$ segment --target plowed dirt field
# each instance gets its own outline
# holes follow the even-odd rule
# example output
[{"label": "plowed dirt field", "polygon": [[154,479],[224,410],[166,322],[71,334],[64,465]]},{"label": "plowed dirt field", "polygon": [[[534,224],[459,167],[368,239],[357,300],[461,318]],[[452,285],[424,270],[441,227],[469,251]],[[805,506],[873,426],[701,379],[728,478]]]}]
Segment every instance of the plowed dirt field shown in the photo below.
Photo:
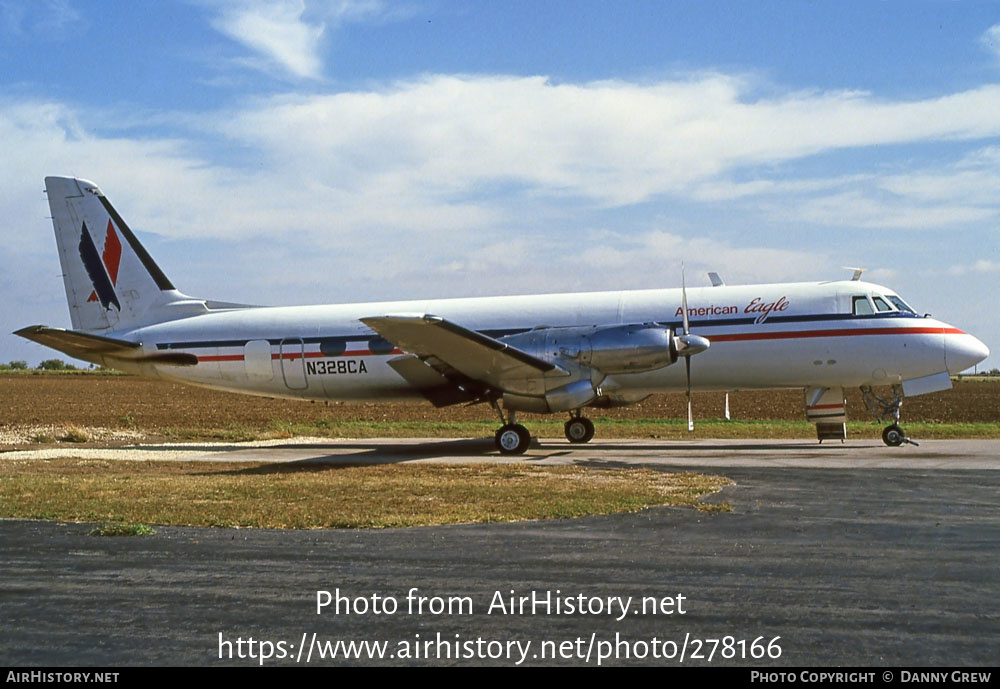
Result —
[{"label": "plowed dirt field", "polygon": [[[264,426],[276,420],[298,423],[314,423],[321,420],[446,422],[496,419],[488,405],[460,406],[436,409],[428,403],[315,403],[239,395],[126,376],[78,375],[0,375],[0,428],[73,424],[88,427],[129,428],[151,433],[163,428],[208,429],[235,425]],[[902,408],[903,422],[1000,422],[1000,381],[956,381],[952,390],[906,399]],[[769,391],[741,391],[730,394],[730,406],[733,419],[804,420],[803,393],[799,390],[777,390]],[[686,415],[684,394],[656,395],[639,404],[624,408],[592,410],[592,417],[633,419],[648,418],[680,418]],[[724,401],[723,393],[696,393],[693,400],[698,418],[722,418]],[[857,389],[847,391],[849,420],[870,419]]]}]

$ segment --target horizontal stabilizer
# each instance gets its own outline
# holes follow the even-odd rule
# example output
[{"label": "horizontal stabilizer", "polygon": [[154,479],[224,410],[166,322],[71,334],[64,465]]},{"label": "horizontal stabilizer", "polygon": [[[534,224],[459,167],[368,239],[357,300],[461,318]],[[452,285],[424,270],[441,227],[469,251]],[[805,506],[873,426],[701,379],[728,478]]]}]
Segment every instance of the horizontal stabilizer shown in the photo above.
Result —
[{"label": "horizontal stabilizer", "polygon": [[97,355],[116,354],[120,356],[124,353],[141,348],[141,344],[124,340],[39,325],[35,325],[18,330],[14,334],[66,353],[77,358],[89,358],[80,354]]},{"label": "horizontal stabilizer", "polygon": [[166,365],[186,366],[197,364],[197,356],[185,353],[164,353],[144,354],[141,343],[40,325],[35,325],[18,330],[14,334],[65,353],[74,358],[101,363],[105,358]]}]

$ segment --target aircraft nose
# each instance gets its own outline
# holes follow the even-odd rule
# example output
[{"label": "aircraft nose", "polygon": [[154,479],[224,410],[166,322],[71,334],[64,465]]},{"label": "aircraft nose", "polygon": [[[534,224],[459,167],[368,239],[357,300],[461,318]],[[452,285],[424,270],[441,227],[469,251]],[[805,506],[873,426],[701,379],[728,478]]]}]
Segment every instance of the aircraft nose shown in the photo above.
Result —
[{"label": "aircraft nose", "polygon": [[950,334],[945,336],[945,359],[946,367],[949,373],[956,374],[974,366],[988,357],[990,353],[988,347],[974,336],[965,333],[961,334]]}]

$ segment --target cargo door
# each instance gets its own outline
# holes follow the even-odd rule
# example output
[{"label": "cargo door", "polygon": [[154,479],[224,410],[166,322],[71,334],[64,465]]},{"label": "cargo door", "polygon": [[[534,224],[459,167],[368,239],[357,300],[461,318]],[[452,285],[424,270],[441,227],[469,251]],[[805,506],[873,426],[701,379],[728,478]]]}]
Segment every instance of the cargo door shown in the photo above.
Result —
[{"label": "cargo door", "polygon": [[304,344],[302,338],[290,338],[281,340],[280,347],[280,359],[283,378],[287,388],[293,390],[301,390],[307,387],[307,382],[305,372]]},{"label": "cargo door", "polygon": [[266,340],[255,340],[247,343],[244,349],[244,366],[247,379],[253,382],[270,382],[274,376],[270,342]]}]

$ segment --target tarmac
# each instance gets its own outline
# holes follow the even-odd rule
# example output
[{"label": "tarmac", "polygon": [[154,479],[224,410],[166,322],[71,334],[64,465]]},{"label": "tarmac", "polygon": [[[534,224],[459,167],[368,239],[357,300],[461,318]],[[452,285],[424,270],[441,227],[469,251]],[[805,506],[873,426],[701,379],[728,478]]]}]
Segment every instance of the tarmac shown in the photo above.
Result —
[{"label": "tarmac", "polygon": [[[0,664],[9,666],[160,665],[521,665],[978,666],[995,665],[1000,634],[1000,485],[1000,455],[996,441],[922,441],[919,447],[888,448],[874,442],[812,443],[797,441],[596,441],[583,447],[545,439],[517,461],[605,466],[631,465],[722,474],[737,482],[711,499],[730,503],[733,512],[708,514],[685,508],[653,508],[638,513],[564,520],[399,529],[297,531],[160,527],[153,536],[118,538],[88,537],[91,525],[0,520]],[[169,451],[176,459],[329,463],[429,461],[498,461],[490,441],[402,440],[337,441],[310,439],[261,447],[229,443],[145,448],[149,459]],[[370,642],[366,647],[337,646],[337,642]]]}]

